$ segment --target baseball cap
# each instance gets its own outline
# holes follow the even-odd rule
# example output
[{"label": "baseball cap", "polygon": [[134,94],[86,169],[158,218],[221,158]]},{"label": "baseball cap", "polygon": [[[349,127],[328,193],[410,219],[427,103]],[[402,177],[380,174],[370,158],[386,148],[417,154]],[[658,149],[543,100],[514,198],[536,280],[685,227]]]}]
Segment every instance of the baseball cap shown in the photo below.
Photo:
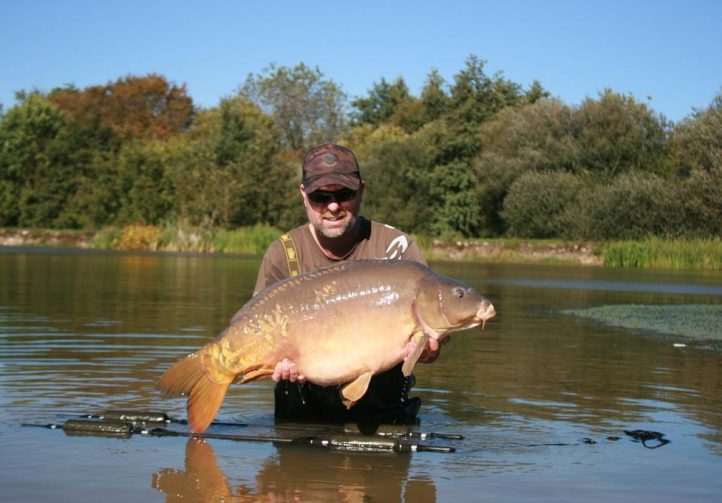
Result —
[{"label": "baseball cap", "polygon": [[306,192],[310,193],[325,185],[338,184],[353,190],[358,190],[361,184],[360,169],[355,156],[350,149],[336,144],[326,143],[312,148],[305,156],[302,167],[302,183]]}]

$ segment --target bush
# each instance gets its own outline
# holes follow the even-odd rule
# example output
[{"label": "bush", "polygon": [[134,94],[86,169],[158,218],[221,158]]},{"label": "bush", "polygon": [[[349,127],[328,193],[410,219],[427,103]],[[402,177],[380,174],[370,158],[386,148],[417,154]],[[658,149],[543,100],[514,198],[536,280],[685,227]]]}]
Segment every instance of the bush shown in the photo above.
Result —
[{"label": "bush", "polygon": [[682,204],[678,199],[677,191],[672,183],[668,182],[657,176],[635,173],[618,176],[608,185],[596,185],[587,198],[580,200],[579,217],[576,222],[579,238],[598,240],[623,239],[643,239],[650,236],[676,236],[682,234],[683,224]]},{"label": "bush", "polygon": [[513,182],[524,173],[537,172],[561,171],[574,173],[577,168],[579,153],[572,134],[572,122],[573,110],[559,101],[543,99],[533,104],[517,108],[508,107],[483,126],[481,132],[482,151],[475,164],[475,169],[478,180],[478,197],[481,210],[479,227],[481,236],[499,236],[504,233],[507,225],[501,217],[504,201]]},{"label": "bush", "polygon": [[571,208],[577,206],[577,198],[584,183],[575,176],[565,172],[540,173],[528,172],[521,176],[511,184],[508,194],[504,200],[501,215],[506,227],[506,234],[511,237],[536,238],[547,238],[558,237],[566,233],[566,229],[570,226]]},{"label": "bush", "polygon": [[722,170],[708,173],[702,170],[697,170],[690,177],[678,185],[678,199],[682,204],[683,220],[684,224],[680,227],[680,235],[691,237],[722,237]]}]

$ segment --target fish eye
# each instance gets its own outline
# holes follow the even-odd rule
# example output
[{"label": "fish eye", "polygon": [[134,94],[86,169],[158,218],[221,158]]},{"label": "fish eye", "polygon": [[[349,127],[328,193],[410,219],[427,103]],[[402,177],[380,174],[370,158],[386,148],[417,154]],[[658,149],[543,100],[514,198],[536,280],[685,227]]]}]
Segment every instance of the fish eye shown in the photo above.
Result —
[{"label": "fish eye", "polygon": [[465,293],[464,289],[460,287],[455,287],[452,292],[455,297],[459,299],[463,298],[465,294]]}]

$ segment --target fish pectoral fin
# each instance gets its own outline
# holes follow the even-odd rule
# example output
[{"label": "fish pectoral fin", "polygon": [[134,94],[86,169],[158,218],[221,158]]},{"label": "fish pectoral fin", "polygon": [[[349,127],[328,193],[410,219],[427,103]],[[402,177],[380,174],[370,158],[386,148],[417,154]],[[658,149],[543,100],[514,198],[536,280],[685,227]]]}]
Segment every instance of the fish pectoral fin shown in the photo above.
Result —
[{"label": "fish pectoral fin", "polygon": [[366,393],[373,373],[370,371],[362,374],[353,381],[344,385],[341,389],[340,392],[343,404],[349,409]]},{"label": "fish pectoral fin", "polygon": [[404,360],[402,367],[403,376],[408,377],[412,373],[414,367],[427,345],[429,337],[428,334],[419,332],[412,336],[408,343],[409,354],[407,356]]},{"label": "fish pectoral fin", "polygon": [[269,376],[273,373],[273,371],[263,367],[255,370],[250,371],[243,375],[239,383],[242,384],[256,380],[264,377]]}]

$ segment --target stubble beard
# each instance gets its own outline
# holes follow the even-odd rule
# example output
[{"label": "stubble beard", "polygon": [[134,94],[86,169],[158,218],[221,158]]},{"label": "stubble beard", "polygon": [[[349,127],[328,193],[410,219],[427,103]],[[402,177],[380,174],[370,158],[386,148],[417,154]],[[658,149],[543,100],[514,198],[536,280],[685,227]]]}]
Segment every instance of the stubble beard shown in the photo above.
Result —
[{"label": "stubble beard", "polygon": [[354,225],[356,221],[356,217],[352,217],[344,226],[330,229],[323,225],[316,226],[316,231],[324,237],[330,239],[336,239],[342,237],[350,232]]}]

